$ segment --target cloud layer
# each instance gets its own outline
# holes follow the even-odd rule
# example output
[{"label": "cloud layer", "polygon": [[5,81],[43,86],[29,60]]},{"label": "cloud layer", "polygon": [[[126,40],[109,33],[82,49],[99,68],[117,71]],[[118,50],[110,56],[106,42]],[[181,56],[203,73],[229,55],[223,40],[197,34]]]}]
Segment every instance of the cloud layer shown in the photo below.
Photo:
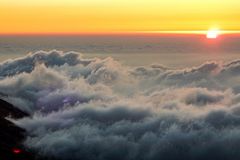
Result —
[{"label": "cloud layer", "polygon": [[64,53],[57,51],[44,52],[40,51],[22,58],[1,63],[0,93],[5,94],[5,99],[31,114],[31,117],[12,121],[28,131],[28,137],[24,144],[29,148],[43,156],[65,160],[77,159],[96,160],[145,160],[164,159],[168,160],[183,159],[232,159],[239,159],[240,135],[240,61],[235,61],[225,64],[217,62],[208,62],[197,67],[181,69],[172,69],[159,65],[136,67],[128,67],[123,65],[111,58],[101,59],[84,59],[79,53],[73,52]]}]

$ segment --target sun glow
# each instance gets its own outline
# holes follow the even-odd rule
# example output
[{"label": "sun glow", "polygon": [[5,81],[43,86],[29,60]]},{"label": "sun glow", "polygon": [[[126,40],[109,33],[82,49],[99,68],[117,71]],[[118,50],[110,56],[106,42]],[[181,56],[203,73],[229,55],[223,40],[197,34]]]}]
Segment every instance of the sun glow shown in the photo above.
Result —
[{"label": "sun glow", "polygon": [[212,29],[208,31],[206,37],[209,39],[216,39],[219,35],[220,31],[217,29]]}]

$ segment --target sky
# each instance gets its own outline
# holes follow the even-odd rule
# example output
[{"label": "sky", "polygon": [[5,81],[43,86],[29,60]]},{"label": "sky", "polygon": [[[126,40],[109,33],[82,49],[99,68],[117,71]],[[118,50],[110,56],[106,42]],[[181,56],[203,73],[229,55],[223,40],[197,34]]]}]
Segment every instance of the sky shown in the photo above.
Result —
[{"label": "sky", "polygon": [[0,0],[0,13],[1,29],[0,34],[31,33],[100,33],[123,32],[141,32],[176,31],[192,31],[207,30],[211,28],[218,28],[222,30],[233,31],[240,30],[240,0],[180,0],[182,1],[176,0],[50,0]]}]

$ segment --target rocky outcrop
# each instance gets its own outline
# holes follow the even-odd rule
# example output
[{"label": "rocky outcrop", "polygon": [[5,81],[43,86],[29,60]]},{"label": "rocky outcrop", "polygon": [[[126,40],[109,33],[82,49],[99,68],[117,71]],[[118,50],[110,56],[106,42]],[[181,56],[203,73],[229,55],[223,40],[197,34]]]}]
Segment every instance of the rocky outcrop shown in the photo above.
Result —
[{"label": "rocky outcrop", "polygon": [[0,99],[0,159],[3,160],[32,160],[34,156],[30,152],[26,151],[22,145],[23,140],[24,142],[25,136],[25,130],[15,125],[7,119],[5,118],[7,117],[16,118],[14,119],[22,118],[30,115],[20,110],[6,101]]}]

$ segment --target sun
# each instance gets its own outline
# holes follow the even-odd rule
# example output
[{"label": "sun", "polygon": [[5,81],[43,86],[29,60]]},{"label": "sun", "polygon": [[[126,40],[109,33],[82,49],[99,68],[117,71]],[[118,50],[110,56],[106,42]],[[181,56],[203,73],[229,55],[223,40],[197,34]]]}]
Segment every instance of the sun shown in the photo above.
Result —
[{"label": "sun", "polygon": [[218,36],[220,31],[217,29],[212,29],[208,31],[206,35],[207,38],[210,39],[216,39]]}]

